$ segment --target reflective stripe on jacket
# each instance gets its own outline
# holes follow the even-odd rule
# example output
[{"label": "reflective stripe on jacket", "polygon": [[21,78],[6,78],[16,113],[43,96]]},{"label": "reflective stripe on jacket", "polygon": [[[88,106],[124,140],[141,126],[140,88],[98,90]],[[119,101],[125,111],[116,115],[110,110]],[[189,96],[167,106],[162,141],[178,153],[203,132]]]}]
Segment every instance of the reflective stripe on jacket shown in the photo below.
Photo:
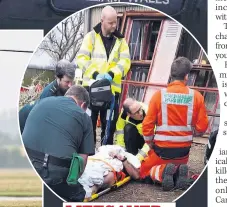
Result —
[{"label": "reflective stripe on jacket", "polygon": [[[130,117],[126,115],[127,116],[122,116],[123,112],[123,110],[120,114],[116,124],[116,130],[115,134],[116,132],[117,145],[119,145],[123,147],[125,147],[124,136],[124,128],[127,123],[128,125],[128,123],[133,125],[136,126],[137,129],[140,135],[142,135],[142,123],[136,124],[129,121],[129,119]],[[140,103],[145,114],[147,113],[148,107],[148,106],[142,103]]]},{"label": "reflective stripe on jacket", "polygon": [[109,59],[107,60],[106,50],[105,49],[100,33],[95,32],[94,30],[85,35],[80,49],[76,57],[76,61],[80,69],[82,69],[83,77],[83,86],[89,86],[89,80],[94,78],[93,76],[95,72],[102,74],[112,72],[114,75],[112,83],[112,91],[120,93],[121,91],[121,81],[123,77],[127,74],[130,68],[131,63],[129,49],[128,45],[125,39],[114,36],[115,40],[115,44],[113,46],[109,56]]},{"label": "reflective stripe on jacket", "polygon": [[[193,136],[194,130],[197,132],[203,133],[207,130],[208,124],[208,119],[204,102],[204,98],[198,91],[190,89],[186,86],[180,81],[174,81],[168,85],[167,89],[163,89],[155,93],[151,99],[149,106],[147,115],[143,122],[143,133],[146,138],[149,142],[153,137],[156,150],[161,155],[159,156],[175,158],[179,155],[181,157],[188,155],[190,148]],[[154,128],[156,124],[156,131],[154,134]]]}]

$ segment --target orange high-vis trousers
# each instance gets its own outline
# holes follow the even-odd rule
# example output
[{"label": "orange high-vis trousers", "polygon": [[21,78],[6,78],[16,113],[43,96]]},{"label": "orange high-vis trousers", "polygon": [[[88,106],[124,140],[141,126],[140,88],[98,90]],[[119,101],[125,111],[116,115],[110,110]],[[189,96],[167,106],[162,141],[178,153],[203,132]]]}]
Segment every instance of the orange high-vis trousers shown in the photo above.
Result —
[{"label": "orange high-vis trousers", "polygon": [[163,179],[163,173],[167,164],[163,164],[161,165],[156,165],[151,168],[150,172],[150,176],[153,181],[157,181],[161,183]]},{"label": "orange high-vis trousers", "polygon": [[162,164],[166,164],[171,163],[178,165],[183,164],[187,164],[188,160],[188,157],[179,159],[169,160],[165,160],[160,158],[154,151],[155,150],[150,150],[147,157],[145,159],[141,164],[140,173],[140,178],[145,178],[145,177],[150,175],[151,168],[157,166],[162,165],[159,170],[159,175],[157,175],[159,178],[162,177],[162,174],[165,167],[166,166]]}]

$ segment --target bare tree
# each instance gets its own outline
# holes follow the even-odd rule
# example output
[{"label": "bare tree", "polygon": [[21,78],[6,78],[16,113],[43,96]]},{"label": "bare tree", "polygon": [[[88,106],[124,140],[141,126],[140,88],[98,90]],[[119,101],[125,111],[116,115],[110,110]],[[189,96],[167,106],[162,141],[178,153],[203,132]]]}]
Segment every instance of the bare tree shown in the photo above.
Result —
[{"label": "bare tree", "polygon": [[71,62],[73,61],[76,56],[76,55],[80,48],[84,34],[83,35],[84,25],[84,12],[79,12],[71,16],[64,21],[62,22],[53,29],[47,36],[43,41],[37,51],[41,52],[45,52],[52,58],[54,62],[56,62],[62,59],[67,59]]}]

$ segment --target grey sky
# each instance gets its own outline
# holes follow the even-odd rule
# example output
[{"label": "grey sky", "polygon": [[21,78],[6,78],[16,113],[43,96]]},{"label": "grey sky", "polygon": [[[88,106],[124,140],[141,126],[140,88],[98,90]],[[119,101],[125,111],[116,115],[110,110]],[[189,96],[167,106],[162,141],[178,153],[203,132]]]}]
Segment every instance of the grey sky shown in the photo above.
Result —
[{"label": "grey sky", "polygon": [[[0,107],[0,131],[4,131],[8,132],[12,131],[17,130],[17,118],[15,118],[17,115],[16,111],[17,107],[21,83],[25,70],[30,59],[33,53],[15,52],[6,52],[0,51],[0,69],[2,72],[1,74],[3,75],[0,82],[0,92],[1,96]],[[34,51],[37,46],[41,41],[43,36],[43,30],[0,30],[0,50],[23,50]],[[15,113],[11,114],[12,111],[15,111]]]}]

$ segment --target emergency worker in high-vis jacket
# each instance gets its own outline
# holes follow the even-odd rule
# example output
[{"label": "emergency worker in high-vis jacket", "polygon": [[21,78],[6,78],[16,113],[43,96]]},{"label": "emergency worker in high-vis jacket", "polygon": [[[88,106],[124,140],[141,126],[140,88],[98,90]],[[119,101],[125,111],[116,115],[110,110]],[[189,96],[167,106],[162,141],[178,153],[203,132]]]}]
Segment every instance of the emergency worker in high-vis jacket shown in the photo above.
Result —
[{"label": "emergency worker in high-vis jacket", "polygon": [[206,132],[208,125],[208,119],[204,99],[201,93],[186,86],[188,78],[188,75],[192,67],[191,61],[184,57],[179,57],[172,63],[171,70],[171,82],[167,87],[156,92],[151,98],[147,114],[143,122],[142,128],[145,142],[153,148],[149,151],[148,156],[142,163],[140,170],[140,177],[143,178],[147,176],[150,176],[152,180],[162,183],[163,189],[168,191],[175,187],[178,188],[185,188],[187,183],[188,168],[187,164],[190,150],[193,138],[193,136],[200,136]]},{"label": "emergency worker in high-vis jacket", "polygon": [[[80,49],[77,55],[76,61],[79,67],[82,71],[83,77],[83,86],[88,88],[90,80],[93,80],[106,78],[111,82],[111,86],[113,94],[115,94],[115,100],[114,115],[113,120],[111,124],[110,131],[110,135],[107,141],[107,144],[113,144],[113,135],[116,127],[116,123],[118,116],[119,107],[118,102],[121,91],[121,82],[128,72],[131,64],[130,57],[129,48],[127,43],[124,37],[117,29],[117,13],[115,9],[111,6],[107,6],[102,10],[101,17],[101,22],[94,27],[92,31],[85,35]],[[91,116],[93,124],[94,134],[96,141],[96,125],[99,113],[100,111],[100,116],[102,128],[101,138],[105,135],[106,122],[106,110],[92,110]]]},{"label": "emergency worker in high-vis jacket", "polygon": [[193,136],[200,136],[205,133],[208,127],[208,119],[204,102],[204,99],[200,92],[193,90],[186,86],[188,78],[188,75],[192,67],[191,63],[186,57],[179,57],[172,63],[171,70],[171,83],[164,89],[157,91],[151,98],[146,116],[143,121],[142,126],[142,131],[145,141],[144,145],[137,155],[136,155],[141,162],[140,168],[133,167],[127,160],[127,158],[122,157],[122,161],[125,169],[132,178],[148,181],[150,177],[152,181],[161,183],[164,191],[168,191],[174,189],[185,189],[188,185],[188,168],[187,164],[189,156],[190,149],[192,142]]},{"label": "emergency worker in high-vis jacket", "polygon": [[142,134],[142,123],[147,112],[148,107],[146,105],[135,100],[130,98],[127,98],[124,102],[122,111],[119,116],[116,126],[116,136],[117,142],[116,144],[121,146],[125,148],[127,152],[131,153],[135,155],[138,153],[138,149],[141,149],[145,143]]}]

